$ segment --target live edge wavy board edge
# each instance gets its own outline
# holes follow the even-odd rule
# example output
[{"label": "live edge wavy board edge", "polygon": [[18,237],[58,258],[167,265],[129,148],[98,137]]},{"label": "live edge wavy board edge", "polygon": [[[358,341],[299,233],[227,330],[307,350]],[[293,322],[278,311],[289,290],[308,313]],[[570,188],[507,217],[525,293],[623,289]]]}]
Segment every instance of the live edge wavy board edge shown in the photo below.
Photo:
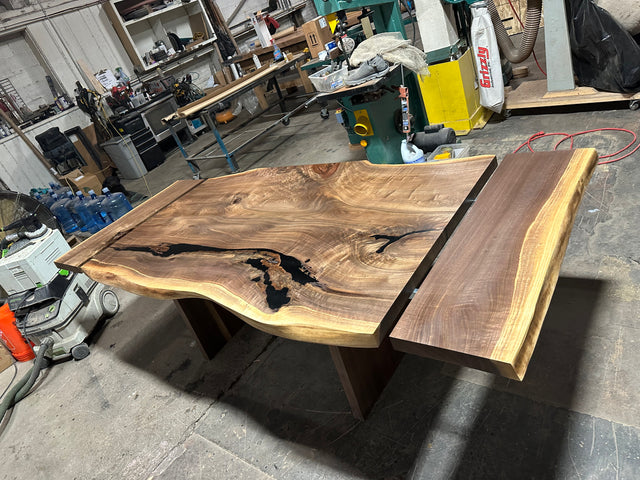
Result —
[{"label": "live edge wavy board edge", "polygon": [[210,299],[259,329],[286,338],[324,344],[357,347],[378,347],[388,333],[413,290],[421,281],[464,211],[487,181],[497,164],[493,155],[411,165],[375,165],[366,161],[259,169],[198,182],[179,181],[55,261],[59,267],[84,272],[94,280],[146,296],[170,299],[196,297]]},{"label": "live edge wavy board edge", "polygon": [[597,152],[591,148],[566,151],[517,154],[506,156],[441,253],[433,268],[400,318],[390,335],[394,348],[406,352],[492,372],[517,380],[523,380],[536,344],[557,280],[578,206],[597,162]]}]

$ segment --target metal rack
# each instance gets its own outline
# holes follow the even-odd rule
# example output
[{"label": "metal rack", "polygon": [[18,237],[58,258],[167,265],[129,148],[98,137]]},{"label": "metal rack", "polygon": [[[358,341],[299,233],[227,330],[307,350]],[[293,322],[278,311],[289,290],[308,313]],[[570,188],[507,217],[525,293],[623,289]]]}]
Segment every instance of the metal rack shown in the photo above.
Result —
[{"label": "metal rack", "polygon": [[12,115],[16,119],[19,124],[25,121],[25,117],[30,111],[8,77],[3,79],[0,79],[0,101],[2,104]]}]

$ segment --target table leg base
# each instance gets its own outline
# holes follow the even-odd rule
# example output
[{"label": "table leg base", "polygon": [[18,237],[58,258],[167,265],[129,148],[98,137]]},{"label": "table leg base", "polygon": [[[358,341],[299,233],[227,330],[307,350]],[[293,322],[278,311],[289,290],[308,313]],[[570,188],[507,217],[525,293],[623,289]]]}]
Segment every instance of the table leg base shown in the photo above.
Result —
[{"label": "table leg base", "polygon": [[227,310],[208,300],[197,298],[174,299],[174,303],[180,312],[186,323],[192,331],[202,351],[206,358],[211,359],[244,324],[244,322]]},{"label": "table leg base", "polygon": [[402,355],[391,347],[390,341],[387,337],[377,349],[330,346],[329,349],[353,413],[354,417],[360,420],[364,420],[387,384],[398,365]]}]

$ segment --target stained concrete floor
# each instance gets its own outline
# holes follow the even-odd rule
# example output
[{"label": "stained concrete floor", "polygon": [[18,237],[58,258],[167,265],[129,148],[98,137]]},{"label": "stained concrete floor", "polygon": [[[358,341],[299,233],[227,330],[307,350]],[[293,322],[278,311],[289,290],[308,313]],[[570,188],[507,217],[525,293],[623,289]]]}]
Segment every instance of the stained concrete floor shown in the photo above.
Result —
[{"label": "stained concrete floor", "polygon": [[[521,383],[407,354],[366,421],[354,421],[326,347],[279,339],[245,326],[212,361],[205,360],[171,302],[140,297],[120,291],[122,309],[97,336],[88,359],[64,362],[46,371],[34,392],[21,402],[0,427],[0,478],[151,479],[401,479],[640,479],[640,330],[637,324],[640,308],[640,256],[638,252],[640,152],[618,163],[597,167],[578,213],[560,276],[526,379]],[[314,108],[292,120],[290,127],[280,127],[237,157],[242,169],[361,159],[364,152],[347,148],[345,131],[331,118],[323,122]],[[640,115],[621,106],[576,112],[521,114],[508,119],[494,118],[485,128],[460,139],[471,146],[471,154],[496,154],[500,160],[536,131],[578,131],[599,127],[625,127],[636,131]],[[176,179],[191,178],[191,172],[177,153],[141,180],[125,183],[132,191],[154,194]],[[595,146],[602,154],[618,150],[628,139],[622,134],[596,134],[578,139],[576,146]],[[223,160],[202,162],[203,176],[210,177],[229,173]],[[0,391],[12,380],[13,368],[0,373]],[[209,140],[205,137],[188,148],[199,149]],[[535,144],[541,149],[553,147],[552,140]]]}]

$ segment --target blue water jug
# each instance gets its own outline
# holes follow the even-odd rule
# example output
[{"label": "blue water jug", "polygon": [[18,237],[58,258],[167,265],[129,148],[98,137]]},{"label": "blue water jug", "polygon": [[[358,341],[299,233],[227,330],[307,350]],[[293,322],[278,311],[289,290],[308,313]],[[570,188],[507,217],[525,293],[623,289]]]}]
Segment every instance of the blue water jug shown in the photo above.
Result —
[{"label": "blue water jug", "polygon": [[87,200],[87,206],[90,212],[91,212],[97,223],[101,228],[109,224],[113,221],[109,214],[107,212],[102,205],[102,203],[106,197],[102,196],[98,197],[93,190],[89,190],[90,199]]},{"label": "blue water jug", "polygon": [[84,225],[80,226],[81,231],[88,231],[91,233],[96,233],[100,229],[92,215],[89,211],[87,207],[85,198],[81,191],[76,191],[76,198],[71,201],[71,207],[76,216],[81,219],[83,224]]},{"label": "blue water jug", "polygon": [[125,195],[119,192],[111,193],[108,188],[103,188],[103,192],[106,198],[102,203],[103,208],[104,208],[114,221],[133,209],[133,208],[125,196]]},{"label": "blue water jug", "polygon": [[72,216],[65,206],[70,200],[66,198],[59,199],[57,194],[53,193],[52,197],[55,201],[50,208],[51,211],[60,223],[65,232],[65,233],[69,234],[78,230],[79,228],[77,224],[74,220]]}]

